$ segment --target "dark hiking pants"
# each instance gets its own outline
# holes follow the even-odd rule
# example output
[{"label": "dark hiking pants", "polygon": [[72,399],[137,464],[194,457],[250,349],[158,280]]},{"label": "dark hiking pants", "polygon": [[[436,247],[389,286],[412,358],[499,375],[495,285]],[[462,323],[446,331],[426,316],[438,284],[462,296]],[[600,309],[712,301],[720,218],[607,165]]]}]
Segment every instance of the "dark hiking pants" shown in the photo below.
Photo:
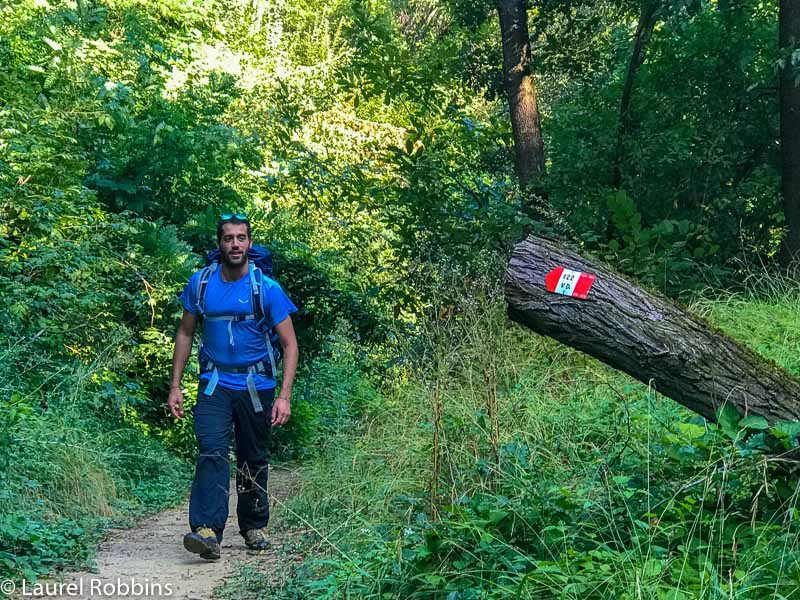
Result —
[{"label": "dark hiking pants", "polygon": [[268,474],[268,454],[271,430],[270,423],[274,390],[258,391],[264,412],[255,413],[248,391],[231,390],[218,384],[211,396],[203,393],[205,382],[200,385],[197,404],[194,408],[194,426],[199,448],[194,479],[191,490],[189,513],[190,528],[194,531],[201,527],[211,527],[220,542],[228,516],[230,471],[229,456],[231,429],[234,433],[237,464],[236,476],[238,525],[242,536],[246,530],[263,528],[269,521]]}]

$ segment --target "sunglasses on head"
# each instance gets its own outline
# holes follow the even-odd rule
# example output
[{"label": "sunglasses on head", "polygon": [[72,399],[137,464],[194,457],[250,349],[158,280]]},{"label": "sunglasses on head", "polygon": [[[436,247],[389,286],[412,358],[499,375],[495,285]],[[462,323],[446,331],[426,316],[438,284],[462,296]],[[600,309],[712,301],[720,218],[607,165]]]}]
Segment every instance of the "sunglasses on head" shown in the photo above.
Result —
[{"label": "sunglasses on head", "polygon": [[220,221],[226,221],[236,218],[234,219],[240,220],[247,221],[248,219],[247,215],[243,213],[225,213],[220,215]]}]

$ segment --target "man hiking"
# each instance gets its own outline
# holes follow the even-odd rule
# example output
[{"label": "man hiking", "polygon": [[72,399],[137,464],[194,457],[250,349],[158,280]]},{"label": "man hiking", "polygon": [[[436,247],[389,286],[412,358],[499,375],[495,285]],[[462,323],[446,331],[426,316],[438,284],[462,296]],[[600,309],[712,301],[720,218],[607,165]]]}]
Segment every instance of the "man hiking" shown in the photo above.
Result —
[{"label": "man hiking", "polygon": [[[228,459],[231,428],[234,432],[237,462],[236,475],[238,526],[248,549],[260,551],[270,547],[264,532],[269,519],[268,474],[268,456],[271,428],[283,425],[290,419],[290,398],[298,360],[298,348],[290,314],[298,310],[278,285],[252,260],[259,247],[253,248],[250,223],[245,214],[223,214],[217,225],[218,260],[193,275],[180,297],[185,309],[175,338],[168,408],[178,420],[184,416],[181,377],[191,351],[193,334],[199,320],[203,322],[202,343],[199,354],[201,367],[200,386],[194,411],[194,427],[199,449],[190,499],[189,522],[191,530],[183,539],[185,549],[212,561],[220,557],[220,545],[228,514],[230,468]],[[276,398],[275,349],[269,338],[273,330],[283,351],[284,363],[282,384]]]}]

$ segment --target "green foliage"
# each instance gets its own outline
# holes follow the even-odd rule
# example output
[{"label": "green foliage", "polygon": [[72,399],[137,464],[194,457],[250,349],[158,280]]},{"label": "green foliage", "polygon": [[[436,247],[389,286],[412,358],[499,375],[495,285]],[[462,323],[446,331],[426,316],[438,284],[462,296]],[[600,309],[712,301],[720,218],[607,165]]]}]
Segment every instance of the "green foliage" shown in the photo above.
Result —
[{"label": "green foliage", "polygon": [[[177,459],[141,428],[126,427],[124,411],[116,412],[111,402],[131,402],[109,394],[106,386],[96,383],[102,380],[102,371],[92,372],[80,366],[63,364],[53,383],[30,382],[7,361],[0,360],[0,388],[18,390],[9,396],[0,395],[0,420],[4,433],[0,441],[3,460],[0,471],[4,484],[0,497],[0,539],[3,552],[0,556],[0,576],[33,580],[52,569],[85,565],[93,554],[93,547],[111,521],[173,504],[182,498],[188,475],[187,464]],[[41,395],[42,386],[47,386],[47,395]]]},{"label": "green foliage", "polygon": [[[190,418],[175,424],[164,410],[179,292],[213,242],[216,214],[241,209],[252,217],[257,240],[275,250],[277,278],[301,307],[297,322],[303,360],[291,424],[274,435],[277,456],[314,458],[316,487],[296,507],[320,523],[337,523],[339,552],[326,562],[309,561],[283,593],[307,596],[588,597],[610,594],[667,598],[758,595],[767,587],[790,598],[797,567],[794,491],[763,451],[797,449],[797,427],[722,412],[719,428],[703,424],[595,365],[542,341],[531,352],[506,325],[496,291],[467,298],[453,282],[497,280],[511,243],[533,226],[565,233],[622,270],[670,294],[735,280],[737,262],[776,252],[783,225],[778,179],[775,2],[676,2],[661,16],[633,91],[631,129],[622,137],[622,186],[612,185],[619,108],[638,3],[533,1],[529,14],[547,148],[547,174],[539,184],[549,222],[533,223],[526,212],[531,192],[519,190],[513,174],[497,24],[491,5],[466,1],[318,2],[100,0],[93,2],[24,0],[0,6],[0,475],[0,575],[35,577],[36,573],[87,559],[98,524],[179,500],[185,465],[164,449],[190,459],[195,449]],[[700,306],[719,324],[793,372],[798,370],[795,301],[738,297]]]},{"label": "green foliage", "polygon": [[800,337],[797,282],[791,278],[777,276],[761,270],[743,279],[744,291],[739,293],[720,293],[716,297],[698,301],[693,305],[694,310],[717,323],[732,337],[750,346],[762,355],[766,356],[791,373],[800,373]]},{"label": "green foliage", "polygon": [[[169,454],[157,439],[167,423],[158,393],[170,360],[170,342],[161,332],[175,317],[174,295],[189,274],[190,247],[179,237],[177,229],[154,216],[150,221],[125,210],[111,213],[89,185],[93,161],[108,150],[108,137],[130,125],[141,55],[137,53],[147,25],[133,4],[115,12],[104,6],[72,8],[27,1],[0,8],[0,53],[5,67],[0,75],[0,112],[4,124],[0,137],[0,294],[4,299],[0,314],[0,398],[3,493],[0,526],[3,552],[0,575],[33,579],[47,570],[85,563],[109,519],[138,514],[180,501],[186,482],[186,464]],[[123,24],[131,29],[129,38],[117,37]]]},{"label": "green foliage", "polygon": [[286,426],[273,431],[273,446],[284,458],[307,458],[325,446],[330,438],[341,436],[357,426],[365,411],[377,401],[377,393],[369,379],[371,359],[352,341],[352,337],[344,322],[340,322],[337,328],[328,335],[325,353],[314,358],[309,367],[300,373],[292,404],[292,418]]},{"label": "green foliage", "polygon": [[91,556],[90,545],[99,540],[98,532],[87,531],[76,522],[69,520],[63,520],[54,524],[46,524],[36,520],[31,520],[29,515],[22,512],[10,511],[5,513],[0,521],[0,538],[4,550],[0,552],[0,572],[5,576],[22,576],[26,579],[32,581],[52,567],[61,567],[86,561]]},{"label": "green foliage", "polygon": [[[545,131],[550,165],[547,178],[551,204],[573,235],[612,260],[619,260],[626,271],[651,281],[670,293],[677,291],[676,281],[688,287],[697,279],[683,276],[693,263],[712,272],[707,283],[730,280],[734,257],[775,254],[783,226],[777,153],[778,109],[775,74],[777,3],[745,2],[722,11],[713,2],[700,2],[688,9],[666,11],[648,44],[646,57],[633,86],[631,115],[635,127],[622,138],[621,191],[612,185],[621,92],[632,46],[627,25],[638,16],[625,17],[610,6],[571,8],[572,19],[544,26],[541,35],[560,44],[564,39],[564,23],[580,22],[595,24],[584,33],[597,43],[587,44],[595,53],[570,68],[553,61],[547,52],[543,58],[541,75],[549,75],[562,85],[545,84]],[[640,215],[638,224],[620,227],[617,206],[623,190],[630,202],[629,212]],[[581,68],[581,75],[559,80],[557,74]],[[564,52],[553,47],[556,61]]]},{"label": "green foliage", "polygon": [[704,258],[717,255],[721,247],[714,241],[713,233],[709,228],[686,220],[664,219],[649,227],[642,226],[642,214],[624,191],[619,191],[608,196],[608,210],[614,231],[607,241],[589,235],[586,240],[597,242],[600,256],[624,272],[632,274],[639,280],[658,287],[665,293],[676,294],[691,288],[687,283],[694,281],[698,287],[721,282],[729,271],[722,266],[706,267]]}]

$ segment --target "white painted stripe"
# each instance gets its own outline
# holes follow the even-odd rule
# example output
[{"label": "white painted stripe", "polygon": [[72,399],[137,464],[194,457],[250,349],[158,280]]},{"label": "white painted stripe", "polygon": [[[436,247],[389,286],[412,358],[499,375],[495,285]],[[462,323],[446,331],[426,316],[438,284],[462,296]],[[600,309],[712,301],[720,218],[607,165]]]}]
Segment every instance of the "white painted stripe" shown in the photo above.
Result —
[{"label": "white painted stripe", "polygon": [[555,288],[555,293],[571,296],[581,274],[580,272],[564,269]]}]

